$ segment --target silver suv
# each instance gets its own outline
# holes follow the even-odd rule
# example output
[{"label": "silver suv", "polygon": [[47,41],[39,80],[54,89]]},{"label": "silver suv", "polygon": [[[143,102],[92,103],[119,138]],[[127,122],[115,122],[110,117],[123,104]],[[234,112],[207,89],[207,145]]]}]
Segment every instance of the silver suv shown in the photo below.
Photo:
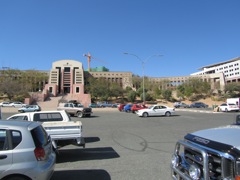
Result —
[{"label": "silver suv", "polygon": [[27,121],[12,121],[0,120],[0,179],[7,180],[30,180],[28,179],[37,180],[46,180],[50,179],[54,171],[56,156],[52,149],[52,145],[50,137],[40,123]]}]

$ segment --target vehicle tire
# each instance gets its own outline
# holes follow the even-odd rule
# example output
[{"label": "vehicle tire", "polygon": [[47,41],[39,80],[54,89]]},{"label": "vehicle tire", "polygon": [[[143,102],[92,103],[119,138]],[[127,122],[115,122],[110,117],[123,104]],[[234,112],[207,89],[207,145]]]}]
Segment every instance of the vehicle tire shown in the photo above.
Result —
[{"label": "vehicle tire", "polygon": [[148,117],[148,113],[146,112],[145,112],[141,115],[144,117]]},{"label": "vehicle tire", "polygon": [[77,117],[82,118],[83,117],[83,113],[79,111],[78,113],[77,111]]},{"label": "vehicle tire", "polygon": [[225,112],[228,112],[228,110],[229,109],[225,108]]},{"label": "vehicle tire", "polygon": [[10,177],[5,179],[8,180],[31,180],[29,178],[22,176],[12,176]]},{"label": "vehicle tire", "polygon": [[165,114],[166,117],[167,115],[167,117],[171,116],[171,114],[168,110]]},{"label": "vehicle tire", "polygon": [[135,113],[135,111],[132,111],[132,113]]}]

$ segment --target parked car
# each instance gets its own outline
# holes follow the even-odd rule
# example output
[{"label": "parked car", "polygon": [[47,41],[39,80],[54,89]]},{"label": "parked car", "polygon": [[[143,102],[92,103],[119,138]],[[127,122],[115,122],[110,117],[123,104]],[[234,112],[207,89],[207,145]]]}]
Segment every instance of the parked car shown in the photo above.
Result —
[{"label": "parked car", "polygon": [[191,106],[185,103],[179,102],[181,103],[178,103],[174,104],[174,107],[177,108],[189,108]]},{"label": "parked car", "polygon": [[202,102],[196,102],[192,103],[189,107],[192,108],[207,108],[208,106],[208,105]]},{"label": "parked car", "polygon": [[238,112],[239,110],[239,108],[236,104],[232,103],[223,103],[219,106],[219,110],[222,111],[226,112],[230,111],[234,111]]},{"label": "parked car", "polygon": [[124,112],[124,106],[127,104],[122,104],[118,105],[118,110],[122,112],[123,110]]},{"label": "parked car", "polygon": [[90,103],[88,107],[93,108],[98,108],[99,107],[98,104],[94,103],[91,103],[91,105]]},{"label": "parked car", "polygon": [[9,102],[5,101],[6,102],[1,102],[0,105],[0,107],[12,107],[11,103],[13,102]]},{"label": "parked car", "polygon": [[24,113],[25,112],[32,112],[41,111],[41,107],[38,105],[25,105],[27,106],[18,109],[18,112]]},{"label": "parked car", "polygon": [[16,107],[24,107],[28,105],[21,103],[23,102],[13,102],[9,104],[11,105],[9,106]]},{"label": "parked car", "polygon": [[132,104],[128,104],[124,106],[123,111],[126,112],[131,112],[131,107],[134,105]]},{"label": "parked car", "polygon": [[142,109],[146,109],[148,107],[143,104],[133,104],[133,106],[131,108],[132,113],[134,113],[138,110]]},{"label": "parked car", "polygon": [[25,180],[32,179],[37,180],[50,179],[54,171],[56,159],[56,155],[52,149],[52,143],[50,137],[40,123],[35,122],[23,121],[12,121],[0,120],[0,155],[1,159],[0,168],[0,179],[13,180]]},{"label": "parked car", "polygon": [[136,114],[141,117],[156,116],[170,116],[174,114],[175,114],[175,108],[173,108],[163,105],[152,105],[151,107],[150,105],[147,109],[143,109],[136,111]]}]

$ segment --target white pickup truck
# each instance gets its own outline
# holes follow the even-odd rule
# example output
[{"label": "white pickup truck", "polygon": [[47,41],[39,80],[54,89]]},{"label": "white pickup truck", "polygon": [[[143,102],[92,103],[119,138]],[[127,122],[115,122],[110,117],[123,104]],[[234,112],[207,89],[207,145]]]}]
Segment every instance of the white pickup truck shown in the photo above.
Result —
[{"label": "white pickup truck", "polygon": [[33,121],[42,122],[42,125],[46,130],[51,137],[53,143],[53,147],[56,149],[66,145],[72,144],[85,147],[85,142],[83,137],[82,136],[82,125],[81,121],[71,121],[70,115],[63,110],[61,111],[47,111],[33,112],[16,114],[6,119],[9,120],[20,120]]}]

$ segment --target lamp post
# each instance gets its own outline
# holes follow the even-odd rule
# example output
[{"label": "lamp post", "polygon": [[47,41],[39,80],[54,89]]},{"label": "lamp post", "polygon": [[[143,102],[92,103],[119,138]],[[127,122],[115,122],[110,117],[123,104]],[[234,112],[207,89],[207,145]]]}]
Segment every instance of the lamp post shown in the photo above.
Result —
[{"label": "lamp post", "polygon": [[142,84],[143,88],[143,104],[145,104],[145,87],[144,72],[144,67],[146,62],[151,58],[155,56],[163,56],[161,55],[153,55],[144,60],[143,60],[138,56],[134,54],[125,52],[124,54],[123,52],[123,54],[135,56],[141,63],[142,65],[142,71],[143,81],[142,79],[143,83],[143,86]]}]

